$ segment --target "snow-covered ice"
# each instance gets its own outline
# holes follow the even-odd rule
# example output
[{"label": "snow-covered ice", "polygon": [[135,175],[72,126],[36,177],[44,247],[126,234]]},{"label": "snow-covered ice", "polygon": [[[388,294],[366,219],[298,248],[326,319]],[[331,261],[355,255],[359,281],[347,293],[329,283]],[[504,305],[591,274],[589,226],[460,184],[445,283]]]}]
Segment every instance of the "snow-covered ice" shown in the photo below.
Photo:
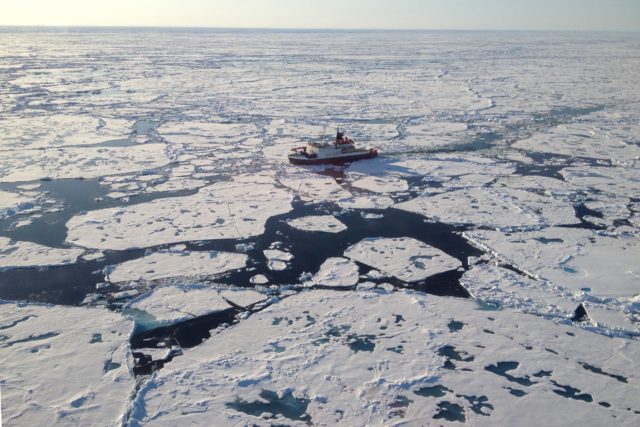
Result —
[{"label": "snow-covered ice", "polygon": [[223,311],[232,307],[220,293],[218,289],[208,286],[186,285],[176,285],[157,288],[134,299],[128,303],[128,307],[143,311],[153,316],[158,325],[165,325],[179,322],[219,311]]},{"label": "snow-covered ice", "polygon": [[67,240],[77,245],[91,248],[119,250],[134,248],[141,248],[164,244],[195,240],[225,239],[247,237],[261,234],[264,229],[264,224],[269,217],[291,210],[289,193],[269,183],[258,183],[230,181],[218,183],[200,189],[198,193],[191,196],[157,199],[150,202],[127,206],[92,211],[74,217],[67,222],[68,233]]},{"label": "snow-covered ice", "polygon": [[85,252],[83,249],[73,248],[66,249],[49,247],[25,241],[12,241],[10,238],[0,237],[0,270],[34,267],[66,265],[75,263],[80,256]]},{"label": "snow-covered ice", "polygon": [[436,274],[455,269],[462,265],[460,261],[433,247],[412,238],[367,238],[347,249],[344,254],[347,257],[380,270],[406,282],[415,282]]},{"label": "snow-covered ice", "polygon": [[294,228],[305,231],[314,232],[338,233],[347,229],[347,228],[342,222],[332,215],[318,215],[316,216],[309,216],[297,218],[287,221],[287,224]]},{"label": "snow-covered ice", "polygon": [[492,252],[503,261],[531,274],[548,280],[558,285],[577,291],[587,289],[595,295],[616,297],[631,296],[638,294],[638,281],[640,277],[637,260],[640,259],[640,242],[636,237],[622,236],[613,237],[589,230],[572,228],[551,227],[543,230],[506,233],[492,230],[480,230],[463,233],[468,239]]},{"label": "snow-covered ice", "polygon": [[356,263],[346,258],[337,257],[333,257],[327,259],[321,266],[319,270],[306,285],[319,285],[333,287],[346,287],[356,285],[359,279],[359,269]]},{"label": "snow-covered ice", "polygon": [[174,277],[187,277],[212,276],[245,267],[248,255],[229,252],[213,251],[205,251],[201,252],[189,251],[174,252],[170,251],[161,251],[107,268],[106,279],[112,283],[132,281],[149,281]]},{"label": "snow-covered ice", "polygon": [[118,314],[105,309],[23,304],[0,302],[0,376],[2,384],[2,416],[4,425],[121,425],[125,419],[130,400],[135,390],[135,380],[131,371],[132,358],[129,346],[129,337],[133,329],[133,322]]},{"label": "snow-covered ice", "polygon": [[575,422],[608,424],[613,414],[619,423],[629,424],[636,418],[638,387],[628,361],[637,358],[640,348],[636,341],[606,337],[508,310],[493,312],[479,310],[473,301],[402,292],[390,294],[364,290],[355,292],[310,291],[285,299],[222,332],[172,362],[141,388],[132,412],[133,426],[152,422],[160,426],[186,422],[202,425],[285,423],[289,425],[389,425],[397,422],[422,424],[462,421],[472,424],[508,423],[516,418],[525,425],[551,424],[569,416]]}]

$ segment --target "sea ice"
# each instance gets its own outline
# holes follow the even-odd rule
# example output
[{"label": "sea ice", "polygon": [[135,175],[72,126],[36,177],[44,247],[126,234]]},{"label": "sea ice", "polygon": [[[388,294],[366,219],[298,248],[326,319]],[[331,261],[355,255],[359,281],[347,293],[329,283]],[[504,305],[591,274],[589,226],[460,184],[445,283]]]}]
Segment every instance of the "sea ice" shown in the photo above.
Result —
[{"label": "sea ice", "polygon": [[72,248],[67,249],[57,248],[53,248],[25,241],[14,241],[5,237],[0,237],[0,270],[35,267],[52,266],[71,264],[77,262],[78,257],[84,253],[84,249]]},{"label": "sea ice", "polygon": [[494,228],[527,227],[536,227],[545,225],[572,224],[578,222],[572,205],[550,197],[515,189],[487,187],[457,190],[431,196],[423,196],[395,205],[395,208],[424,215],[439,221],[454,224],[471,224],[475,226],[486,226]]},{"label": "sea ice", "polygon": [[346,287],[356,285],[359,279],[359,269],[356,263],[348,259],[339,257],[333,257],[327,259],[321,266],[319,271],[313,277],[309,282],[305,283],[305,285],[319,285],[333,287]]},{"label": "sea ice", "polygon": [[339,220],[331,215],[319,215],[315,216],[306,216],[297,218],[287,221],[287,224],[292,227],[300,230],[312,232],[317,232],[338,233],[347,229],[347,227]]},{"label": "sea ice", "polygon": [[72,218],[67,222],[68,233],[67,240],[81,246],[99,249],[122,250],[195,240],[243,238],[262,234],[267,218],[290,211],[290,193],[267,183],[236,182],[235,181],[217,183],[200,189],[198,193],[190,196],[159,199],[139,204],[93,211]]},{"label": "sea ice", "polygon": [[368,176],[352,182],[351,186],[358,188],[377,193],[389,193],[407,191],[409,187],[407,183],[404,179],[398,178],[391,176]]},{"label": "sea ice", "polygon": [[187,423],[213,425],[239,424],[344,425],[436,424],[456,420],[474,425],[497,422],[502,425],[518,418],[523,425],[553,424],[564,417],[583,423],[607,424],[614,414],[618,422],[631,424],[638,406],[636,374],[629,362],[640,355],[640,347],[636,341],[607,337],[509,310],[483,311],[471,300],[439,297],[406,291],[390,293],[363,289],[356,292],[310,291],[289,297],[257,313],[190,350],[157,373],[141,389],[132,407],[131,425]]},{"label": "sea ice", "polygon": [[220,293],[218,289],[209,286],[187,285],[176,285],[157,288],[130,301],[127,307],[143,311],[153,316],[158,325],[169,325],[215,312],[227,310],[232,307]]},{"label": "sea ice", "polygon": [[155,169],[167,165],[169,161],[165,154],[165,144],[143,144],[124,148],[114,147],[86,147],[58,148],[46,150],[24,150],[13,152],[8,156],[0,167],[0,182],[9,182],[30,181],[46,178],[56,179],[69,178],[94,178],[108,175],[129,173],[142,170]]},{"label": "sea ice", "polygon": [[433,275],[458,268],[462,265],[460,261],[435,248],[415,239],[404,237],[402,238],[367,238],[348,248],[343,255],[347,257],[380,270],[406,282],[412,282],[422,280]]},{"label": "sea ice", "polygon": [[631,296],[637,294],[638,290],[637,284],[640,277],[640,273],[637,268],[637,261],[640,257],[640,243],[636,237],[623,236],[611,237],[586,229],[553,227],[542,230],[507,233],[490,230],[465,231],[464,236],[473,243],[492,252],[502,260],[535,276],[546,279],[555,284],[577,291],[588,288],[594,295],[613,297]]},{"label": "sea ice", "polygon": [[166,252],[162,251],[107,268],[106,280],[112,283],[117,283],[131,281],[149,281],[174,277],[192,277],[217,275],[232,270],[244,268],[247,260],[247,255],[229,252],[222,252],[218,251],[204,252],[186,251],[182,252]]},{"label": "sea ice", "polygon": [[128,340],[133,328],[133,322],[116,313],[105,309],[21,304],[0,302],[0,377],[2,381],[2,416],[4,425],[24,425],[33,426],[56,425],[122,425],[136,385],[131,369],[132,361]]}]

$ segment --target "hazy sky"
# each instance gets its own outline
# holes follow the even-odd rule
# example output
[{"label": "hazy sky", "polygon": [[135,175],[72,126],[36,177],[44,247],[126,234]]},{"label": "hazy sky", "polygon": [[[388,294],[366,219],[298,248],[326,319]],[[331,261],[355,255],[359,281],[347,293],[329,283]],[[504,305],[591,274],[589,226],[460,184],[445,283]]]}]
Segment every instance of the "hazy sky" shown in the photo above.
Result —
[{"label": "hazy sky", "polygon": [[640,31],[640,0],[0,0],[0,25],[111,26],[173,26],[279,28],[366,28],[389,29],[527,29],[550,30],[623,30]]}]

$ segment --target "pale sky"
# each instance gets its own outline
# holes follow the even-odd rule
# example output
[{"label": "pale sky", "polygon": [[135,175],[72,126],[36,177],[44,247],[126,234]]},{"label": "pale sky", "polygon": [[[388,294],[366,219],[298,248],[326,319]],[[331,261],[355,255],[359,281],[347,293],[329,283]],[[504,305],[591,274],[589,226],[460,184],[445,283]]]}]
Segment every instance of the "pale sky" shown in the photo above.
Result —
[{"label": "pale sky", "polygon": [[500,29],[543,30],[597,30],[640,31],[640,0],[103,0],[0,0],[0,25],[103,26],[138,26],[276,28],[421,29]]}]

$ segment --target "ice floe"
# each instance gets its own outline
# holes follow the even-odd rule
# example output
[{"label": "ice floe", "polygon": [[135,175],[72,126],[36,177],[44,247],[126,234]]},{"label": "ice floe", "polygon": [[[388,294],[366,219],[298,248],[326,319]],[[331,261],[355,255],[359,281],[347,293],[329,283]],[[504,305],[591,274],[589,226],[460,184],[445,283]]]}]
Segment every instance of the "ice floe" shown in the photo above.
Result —
[{"label": "ice floe", "polygon": [[388,425],[397,423],[424,424],[464,421],[471,424],[506,423],[518,418],[523,425],[551,424],[570,415],[572,421],[608,423],[613,414],[620,423],[632,423],[638,410],[636,374],[628,362],[640,354],[638,342],[603,336],[514,311],[483,311],[472,301],[403,292],[390,293],[362,290],[355,292],[309,291],[288,298],[221,332],[167,365],[140,389],[131,414],[132,425],[189,423],[214,425],[239,424],[337,425]]},{"label": "ice floe", "polygon": [[381,177],[383,176],[368,176],[352,182],[352,186],[369,191],[377,193],[389,193],[406,191],[409,187],[405,180],[391,176]]},{"label": "ice floe", "polygon": [[107,310],[61,306],[46,306],[0,302],[0,376],[2,380],[2,416],[4,425],[120,425],[124,422],[129,404],[135,389],[135,380],[131,371],[132,359],[128,341],[133,328],[133,322],[116,313]]},{"label": "ice floe", "polygon": [[157,288],[130,301],[126,307],[143,311],[153,316],[156,326],[178,323],[182,321],[233,308],[229,301],[241,307],[245,307],[265,299],[264,295],[252,290],[222,290],[216,287],[192,284],[193,285],[182,285],[168,286]]},{"label": "ice floe", "polygon": [[49,247],[26,241],[14,241],[5,237],[0,237],[0,270],[20,268],[54,266],[70,264],[76,263],[78,259],[85,251],[78,248],[70,248],[66,249]]},{"label": "ice floe", "polygon": [[455,269],[462,265],[460,261],[435,248],[415,239],[406,238],[367,238],[348,248],[343,255],[347,257],[380,270],[406,282],[415,282],[436,274]]},{"label": "ice floe", "polygon": [[293,259],[293,255],[289,252],[283,251],[276,249],[268,249],[263,251],[264,256],[268,261],[268,269],[278,271],[288,268],[289,262]]},{"label": "ice floe", "polygon": [[248,237],[261,234],[268,218],[291,210],[289,193],[268,183],[234,182],[235,181],[218,183],[200,189],[197,194],[189,196],[158,199],[145,203],[93,211],[72,218],[67,222],[68,233],[67,240],[81,246],[99,249],[110,249],[117,250],[148,247],[158,245],[194,240],[224,239]]},{"label": "ice floe", "polygon": [[297,218],[287,221],[287,224],[292,227],[304,231],[315,232],[338,233],[347,229],[347,228],[342,222],[332,215],[317,215],[315,216],[308,216]]},{"label": "ice floe", "polygon": [[475,226],[486,226],[494,228],[525,227],[536,227],[548,225],[573,224],[578,223],[573,206],[567,202],[530,192],[515,189],[487,187],[456,190],[432,196],[423,196],[394,205],[395,208],[417,213],[439,221],[454,224],[471,224]]},{"label": "ice floe", "polygon": [[112,283],[116,283],[132,281],[149,281],[174,277],[185,277],[214,276],[229,271],[244,268],[247,260],[247,255],[229,252],[213,251],[196,252],[192,251],[183,251],[177,252],[168,251],[164,252],[158,252],[113,266],[106,267],[106,280]]},{"label": "ice floe", "polygon": [[9,182],[30,181],[46,178],[56,179],[69,178],[94,178],[107,175],[128,173],[144,170],[154,169],[167,165],[169,161],[165,154],[165,146],[161,144],[143,144],[124,148],[114,147],[84,147],[60,148],[45,150],[25,150],[13,152],[8,156],[0,167],[0,182]]},{"label": "ice floe", "polygon": [[346,287],[356,285],[359,279],[359,269],[357,264],[349,259],[338,257],[332,257],[324,261],[319,270],[306,285],[317,285],[333,287]]},{"label": "ice floe", "polygon": [[640,257],[640,242],[636,237],[624,236],[613,237],[589,230],[572,228],[551,227],[541,230],[506,233],[492,230],[469,231],[464,234],[470,241],[490,251],[502,260],[534,276],[546,279],[556,284],[576,291],[587,290],[595,295],[615,297],[632,296],[638,293],[638,282],[640,274],[637,268],[637,261]]}]

